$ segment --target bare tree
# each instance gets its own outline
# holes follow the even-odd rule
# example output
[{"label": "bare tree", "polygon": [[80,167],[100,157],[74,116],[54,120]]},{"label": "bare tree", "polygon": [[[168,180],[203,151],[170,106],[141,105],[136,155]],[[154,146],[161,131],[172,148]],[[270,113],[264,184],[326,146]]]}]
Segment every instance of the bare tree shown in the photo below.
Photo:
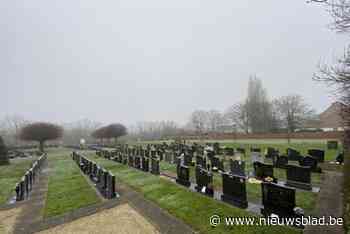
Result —
[{"label": "bare tree", "polygon": [[211,110],[206,113],[207,117],[208,125],[209,130],[213,132],[217,131],[219,126],[223,124],[223,116],[219,111],[215,110]]},{"label": "bare tree", "polygon": [[245,133],[249,133],[249,120],[248,116],[247,105],[244,103],[238,103],[234,105],[230,107],[229,107],[225,113],[225,119],[233,125],[235,125],[239,130],[243,130]]},{"label": "bare tree", "polygon": [[348,0],[311,0],[308,2],[314,2],[321,3],[326,5],[328,11],[332,17],[333,18],[332,29],[333,29],[338,32],[344,33],[348,33],[350,30],[350,1]]},{"label": "bare tree", "polygon": [[13,115],[11,116],[7,116],[3,119],[2,124],[3,131],[6,133],[4,135],[8,136],[10,138],[9,141],[13,142],[14,145],[18,145],[18,144],[20,129],[24,126],[29,123],[29,121],[24,119],[25,118],[19,115]]},{"label": "bare tree", "polygon": [[201,134],[206,130],[206,126],[208,121],[206,120],[208,120],[207,116],[207,112],[203,110],[197,110],[193,112],[190,119],[190,122],[193,127],[197,132],[197,133]]},{"label": "bare tree", "polygon": [[294,132],[297,128],[302,127],[303,123],[308,119],[314,114],[314,110],[311,109],[305,102],[303,98],[299,95],[288,95],[275,100],[275,104],[278,115],[281,119],[282,123],[287,130],[288,134],[288,143],[290,140],[290,133]]}]

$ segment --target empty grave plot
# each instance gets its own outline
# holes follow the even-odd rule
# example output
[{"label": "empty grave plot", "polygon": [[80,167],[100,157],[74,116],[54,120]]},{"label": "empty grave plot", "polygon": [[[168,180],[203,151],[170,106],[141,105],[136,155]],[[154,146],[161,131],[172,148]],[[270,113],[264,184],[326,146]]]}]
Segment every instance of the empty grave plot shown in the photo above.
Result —
[{"label": "empty grave plot", "polygon": [[59,215],[87,206],[101,202],[101,200],[96,193],[96,192],[83,176],[79,168],[70,156],[70,151],[66,150],[64,151],[60,151],[49,154],[48,158],[49,162],[49,171],[50,169],[48,188],[46,203],[44,213],[45,218]]},{"label": "empty grave plot", "polygon": [[4,205],[5,204],[15,196],[15,188],[16,184],[30,167],[33,162],[38,158],[34,156],[33,157],[25,158],[21,158],[11,159],[9,165],[6,165],[0,166],[0,187],[1,185],[0,194],[0,205]]},{"label": "empty grave plot", "polygon": [[201,233],[289,233],[299,233],[300,230],[284,226],[266,226],[262,227],[246,226],[232,226],[220,225],[214,228],[210,225],[209,220],[212,215],[216,214],[222,217],[227,216],[239,217],[250,216],[255,216],[254,214],[242,209],[234,207],[220,201],[215,200],[209,197],[191,191],[169,180],[138,169],[127,164],[120,163],[98,156],[93,152],[89,153],[85,152],[86,156],[113,173],[117,179],[117,192],[118,190],[118,184],[124,184],[130,187],[134,190],[140,193],[147,199],[153,202],[173,215],[188,224],[195,230]]}]

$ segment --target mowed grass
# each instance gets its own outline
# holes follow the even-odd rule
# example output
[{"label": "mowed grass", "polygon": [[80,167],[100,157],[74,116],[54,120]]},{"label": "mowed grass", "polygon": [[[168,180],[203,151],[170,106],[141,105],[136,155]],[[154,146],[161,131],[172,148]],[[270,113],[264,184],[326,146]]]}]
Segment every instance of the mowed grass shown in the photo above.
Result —
[{"label": "mowed grass", "polygon": [[48,156],[50,172],[49,178],[47,198],[44,213],[45,218],[64,214],[79,208],[94,204],[101,202],[95,191],[82,175],[79,168],[70,156],[70,151],[66,150],[52,151]]},{"label": "mowed grass", "polygon": [[0,205],[4,204],[10,199],[12,195],[16,195],[14,191],[16,183],[20,181],[21,178],[30,167],[31,163],[37,159],[37,157],[30,157],[32,158],[27,158],[11,159],[9,165],[6,165],[0,166]]},{"label": "mowed grass", "polygon": [[88,157],[112,172],[117,177],[117,191],[119,181],[123,182],[144,195],[145,198],[154,202],[159,206],[186,223],[201,233],[282,233],[286,234],[291,233],[301,233],[301,231],[293,228],[282,226],[266,226],[262,227],[252,226],[227,226],[223,224],[216,227],[209,226],[209,217],[215,214],[221,217],[229,216],[236,217],[255,216],[242,209],[237,208],[197,193],[189,191],[183,187],[163,178],[128,167],[128,166],[98,157],[93,153],[85,153]]}]

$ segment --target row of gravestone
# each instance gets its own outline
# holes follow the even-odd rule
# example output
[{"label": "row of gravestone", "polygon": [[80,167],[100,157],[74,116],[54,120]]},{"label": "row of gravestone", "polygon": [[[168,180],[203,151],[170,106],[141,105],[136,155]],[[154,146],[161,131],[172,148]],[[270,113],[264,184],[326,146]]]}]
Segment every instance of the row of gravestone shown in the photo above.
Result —
[{"label": "row of gravestone", "polygon": [[21,201],[28,197],[30,193],[32,190],[34,184],[37,180],[38,178],[38,174],[39,174],[43,164],[47,157],[46,153],[44,153],[33,163],[32,164],[29,170],[28,169],[22,178],[21,178],[20,182],[17,183],[15,187],[16,199],[16,201]]},{"label": "row of gravestone", "polygon": [[97,155],[106,159],[112,160],[119,163],[124,164],[137,169],[145,172],[149,172],[155,175],[159,175],[160,173],[159,160],[155,153],[154,155],[152,152],[151,156],[144,154],[140,153],[140,155],[135,151],[130,151],[130,153],[124,153],[121,151],[116,150],[112,151],[104,150],[100,150],[96,151]]},{"label": "row of gravestone", "polygon": [[87,175],[90,179],[96,186],[101,195],[107,199],[112,199],[116,197],[117,196],[116,189],[116,181],[115,177],[111,172],[100,166],[96,163],[77,153],[78,152],[73,152],[72,154],[72,158],[77,164],[80,168],[83,173]]},{"label": "row of gravestone", "polygon": [[[284,216],[293,216],[300,215],[294,210],[295,206],[295,189],[286,186],[265,182],[262,185],[263,198],[261,203],[265,206],[261,211],[262,213],[267,215],[272,213]],[[223,181],[223,193],[221,196],[221,200],[242,208],[246,208],[248,204],[246,189],[246,183],[247,177],[236,175],[229,173],[222,173]],[[196,190],[212,197],[214,193],[213,184],[213,175],[211,171],[207,170],[198,164],[196,167]],[[141,158],[141,165],[143,157],[124,154],[119,151],[98,151],[96,152],[99,156],[125,164],[140,169],[140,164],[137,158]],[[190,170],[188,166],[184,165],[184,160],[179,160],[175,159],[177,166],[177,177],[176,182],[187,187],[191,185],[190,178]],[[289,198],[286,201],[274,197],[276,191],[281,194],[283,198]],[[259,174],[269,174],[263,169],[256,169],[264,171],[255,173]],[[169,160],[169,156],[165,156],[165,161]]]},{"label": "row of gravestone", "polygon": [[[280,217],[300,217],[303,213],[302,209],[296,207],[296,193],[294,188],[289,187],[271,182],[261,182],[262,202],[263,207],[261,210],[261,214],[268,216],[272,214],[278,215]],[[247,177],[236,175],[229,173],[222,173],[222,189],[221,200],[230,204],[244,209],[248,207],[246,184]],[[196,184],[195,189],[199,192],[209,196],[213,197],[214,193],[213,182],[213,173],[197,165],[195,170]],[[189,187],[191,186],[190,177],[190,171],[188,166],[179,164],[177,167],[177,177],[176,182],[184,186]]]}]

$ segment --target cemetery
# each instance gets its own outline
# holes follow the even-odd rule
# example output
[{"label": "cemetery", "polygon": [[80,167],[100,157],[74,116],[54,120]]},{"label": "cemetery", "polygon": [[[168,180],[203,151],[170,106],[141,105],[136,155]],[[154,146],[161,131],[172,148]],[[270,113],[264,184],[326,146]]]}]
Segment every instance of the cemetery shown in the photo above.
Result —
[{"label": "cemetery", "polygon": [[350,28],[350,0],[258,1],[96,1],[3,1],[1,9],[1,33],[2,45],[0,77],[3,84],[0,97],[0,234],[268,234],[350,234],[350,46],[346,45]]},{"label": "cemetery", "polygon": [[[13,233],[21,233],[25,229],[32,234],[72,222],[88,215],[94,215],[99,210],[106,213],[110,206],[117,208],[126,202],[143,209],[152,201],[152,209],[160,209],[160,213],[167,212],[173,216],[167,222],[148,214],[154,222],[158,223],[158,230],[164,231],[163,223],[183,221],[184,225],[177,224],[178,228],[206,233],[230,233],[242,230],[242,226],[229,226],[221,225],[214,228],[208,221],[212,214],[236,216],[268,217],[277,214],[279,218],[302,217],[317,217],[321,215],[318,207],[320,196],[324,189],[323,184],[328,170],[340,171],[343,167],[341,162],[337,162],[342,151],[342,147],[326,144],[259,144],[206,142],[206,143],[192,141],[185,143],[165,142],[118,144],[114,146],[103,146],[95,145],[82,150],[80,147],[50,148],[43,155],[24,158],[13,158],[4,167],[15,168],[18,160],[26,164],[16,178],[8,188],[6,192],[2,192],[0,211],[9,207],[28,207],[32,210],[40,209],[44,216],[34,215],[25,208],[17,218],[21,224],[14,225]],[[259,228],[259,232],[278,233],[300,233],[307,229],[303,226],[268,226]],[[243,233],[255,233],[257,228],[246,226]],[[137,193],[141,196],[138,200],[134,200]],[[144,204],[140,204],[141,197]],[[35,202],[40,199],[40,203]]]}]

